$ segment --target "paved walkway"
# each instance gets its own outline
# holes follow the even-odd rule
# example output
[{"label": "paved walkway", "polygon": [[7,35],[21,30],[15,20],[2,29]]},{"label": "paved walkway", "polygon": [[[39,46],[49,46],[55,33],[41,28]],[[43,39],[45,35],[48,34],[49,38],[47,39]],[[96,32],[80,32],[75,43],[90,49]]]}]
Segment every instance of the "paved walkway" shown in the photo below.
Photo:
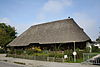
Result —
[{"label": "paved walkway", "polygon": [[100,67],[100,66],[92,65],[88,65],[77,63],[63,63],[53,62],[39,61],[34,60],[22,59],[18,58],[6,57],[1,57],[0,55],[0,60],[3,61],[5,61],[11,63],[19,62],[20,63],[25,63],[25,66],[30,67]]},{"label": "paved walkway", "polygon": [[0,67],[28,67],[24,65],[20,65],[18,64],[12,63],[1,61],[0,62]]}]

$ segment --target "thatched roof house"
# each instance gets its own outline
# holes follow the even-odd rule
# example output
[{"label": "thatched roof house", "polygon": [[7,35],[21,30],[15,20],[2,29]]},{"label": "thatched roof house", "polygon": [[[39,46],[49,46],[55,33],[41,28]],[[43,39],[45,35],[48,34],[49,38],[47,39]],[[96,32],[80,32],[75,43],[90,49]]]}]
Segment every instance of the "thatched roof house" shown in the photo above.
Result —
[{"label": "thatched roof house", "polygon": [[10,43],[9,42],[9,46],[27,46],[32,43],[47,44],[62,43],[70,43],[74,41],[77,42],[83,42],[90,41],[90,39],[83,30],[84,29],[80,28],[72,18],[68,18],[68,19],[61,20],[45,23],[32,26],[27,30],[24,32]]}]

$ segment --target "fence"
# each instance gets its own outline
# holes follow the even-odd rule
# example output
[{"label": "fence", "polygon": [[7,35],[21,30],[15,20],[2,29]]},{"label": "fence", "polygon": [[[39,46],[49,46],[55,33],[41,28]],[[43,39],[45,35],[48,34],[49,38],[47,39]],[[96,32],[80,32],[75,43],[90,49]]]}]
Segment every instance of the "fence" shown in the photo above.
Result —
[{"label": "fence", "polygon": [[100,64],[100,53],[83,53],[83,61],[86,61],[87,63],[94,64]]},{"label": "fence", "polygon": [[58,58],[45,56],[44,55],[40,56],[35,56],[23,55],[10,54],[7,54],[7,58],[8,57],[20,58],[24,59],[37,60],[44,61],[57,62],[64,62],[64,58]]}]

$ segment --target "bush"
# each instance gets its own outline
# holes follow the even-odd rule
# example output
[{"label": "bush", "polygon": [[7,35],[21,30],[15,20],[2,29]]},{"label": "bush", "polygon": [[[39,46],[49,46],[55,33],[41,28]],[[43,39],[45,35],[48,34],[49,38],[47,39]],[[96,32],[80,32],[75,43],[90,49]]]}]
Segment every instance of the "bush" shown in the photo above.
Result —
[{"label": "bush", "polygon": [[7,52],[10,54],[14,54],[14,50],[11,50]]},{"label": "bush", "polygon": [[5,50],[4,49],[0,49],[0,53],[5,53]]},{"label": "bush", "polygon": [[65,55],[64,54],[56,52],[50,52],[49,55],[49,57],[61,58]]},{"label": "bush", "polygon": [[21,50],[13,50],[13,49],[9,51],[8,54],[17,54],[19,55],[23,54],[24,51],[20,49]]},{"label": "bush", "polygon": [[90,48],[88,47],[87,46],[85,52],[88,53],[90,52]]},{"label": "bush", "polygon": [[43,51],[39,48],[41,47],[36,47],[35,46],[34,51],[39,52]]},{"label": "bush", "polygon": [[97,52],[95,53],[99,52],[100,54],[100,48],[99,48],[96,46],[92,46],[92,52]]},{"label": "bush", "polygon": [[86,52],[84,53],[88,52],[84,50],[80,50],[78,47],[76,50],[77,53],[76,58],[78,59],[82,59],[83,57],[83,53]]},{"label": "bush", "polygon": [[49,54],[41,53],[34,53],[33,56],[49,56]]},{"label": "bush", "polygon": [[25,49],[26,54],[30,55],[34,54],[34,50],[30,49],[26,50]]},{"label": "bush", "polygon": [[15,54],[18,54],[19,55],[23,54],[24,51],[22,50],[15,50]]},{"label": "bush", "polygon": [[74,50],[65,50],[64,53],[66,55],[70,55],[68,56],[72,55],[73,51]]},{"label": "bush", "polygon": [[54,57],[59,58],[63,58],[64,56],[64,54],[58,53],[54,55],[56,56]]}]

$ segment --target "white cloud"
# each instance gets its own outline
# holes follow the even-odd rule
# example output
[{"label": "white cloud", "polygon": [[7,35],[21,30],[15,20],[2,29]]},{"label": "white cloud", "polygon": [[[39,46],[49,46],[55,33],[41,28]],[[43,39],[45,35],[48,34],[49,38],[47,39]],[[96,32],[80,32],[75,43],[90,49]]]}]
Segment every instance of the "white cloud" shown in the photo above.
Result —
[{"label": "white cloud", "polygon": [[97,29],[96,23],[97,23],[95,19],[91,16],[85,13],[79,12],[81,13],[75,13],[74,17],[75,15],[75,20],[79,26],[83,28],[85,32],[89,35],[92,40],[95,40],[97,38],[97,34],[95,34],[99,32],[95,29]]},{"label": "white cloud", "polygon": [[71,0],[49,0],[48,2],[44,4],[43,9],[45,12],[53,12],[54,13],[62,11],[64,8],[69,6],[73,3],[72,2]]},{"label": "white cloud", "polygon": [[9,24],[10,22],[11,21],[7,18],[0,18],[0,23],[4,23]]},{"label": "white cloud", "polygon": [[75,16],[77,17],[76,20],[80,25],[81,26],[87,29],[91,29],[91,28],[95,27],[96,23],[96,22],[93,18],[92,20],[93,16],[92,18],[87,14],[83,13],[76,13]]},{"label": "white cloud", "polygon": [[41,20],[45,20],[43,19],[47,18],[48,15],[54,15],[54,16],[58,14],[59,14],[64,11],[64,9],[72,5],[72,0],[48,0],[42,7],[39,11],[38,16],[37,14],[37,19]]},{"label": "white cloud", "polygon": [[14,24],[14,28],[15,27],[18,34],[17,35],[19,36],[21,34],[31,26],[33,24]]},{"label": "white cloud", "polygon": [[0,23],[7,23],[5,24],[12,26],[13,28],[14,26],[18,34],[16,35],[19,35],[23,32],[30,27],[31,24],[27,23],[29,24],[18,24],[13,22],[8,18],[0,18]]},{"label": "white cloud", "polygon": [[46,19],[45,18],[45,17],[44,13],[40,13],[37,15],[37,19],[42,20]]}]

